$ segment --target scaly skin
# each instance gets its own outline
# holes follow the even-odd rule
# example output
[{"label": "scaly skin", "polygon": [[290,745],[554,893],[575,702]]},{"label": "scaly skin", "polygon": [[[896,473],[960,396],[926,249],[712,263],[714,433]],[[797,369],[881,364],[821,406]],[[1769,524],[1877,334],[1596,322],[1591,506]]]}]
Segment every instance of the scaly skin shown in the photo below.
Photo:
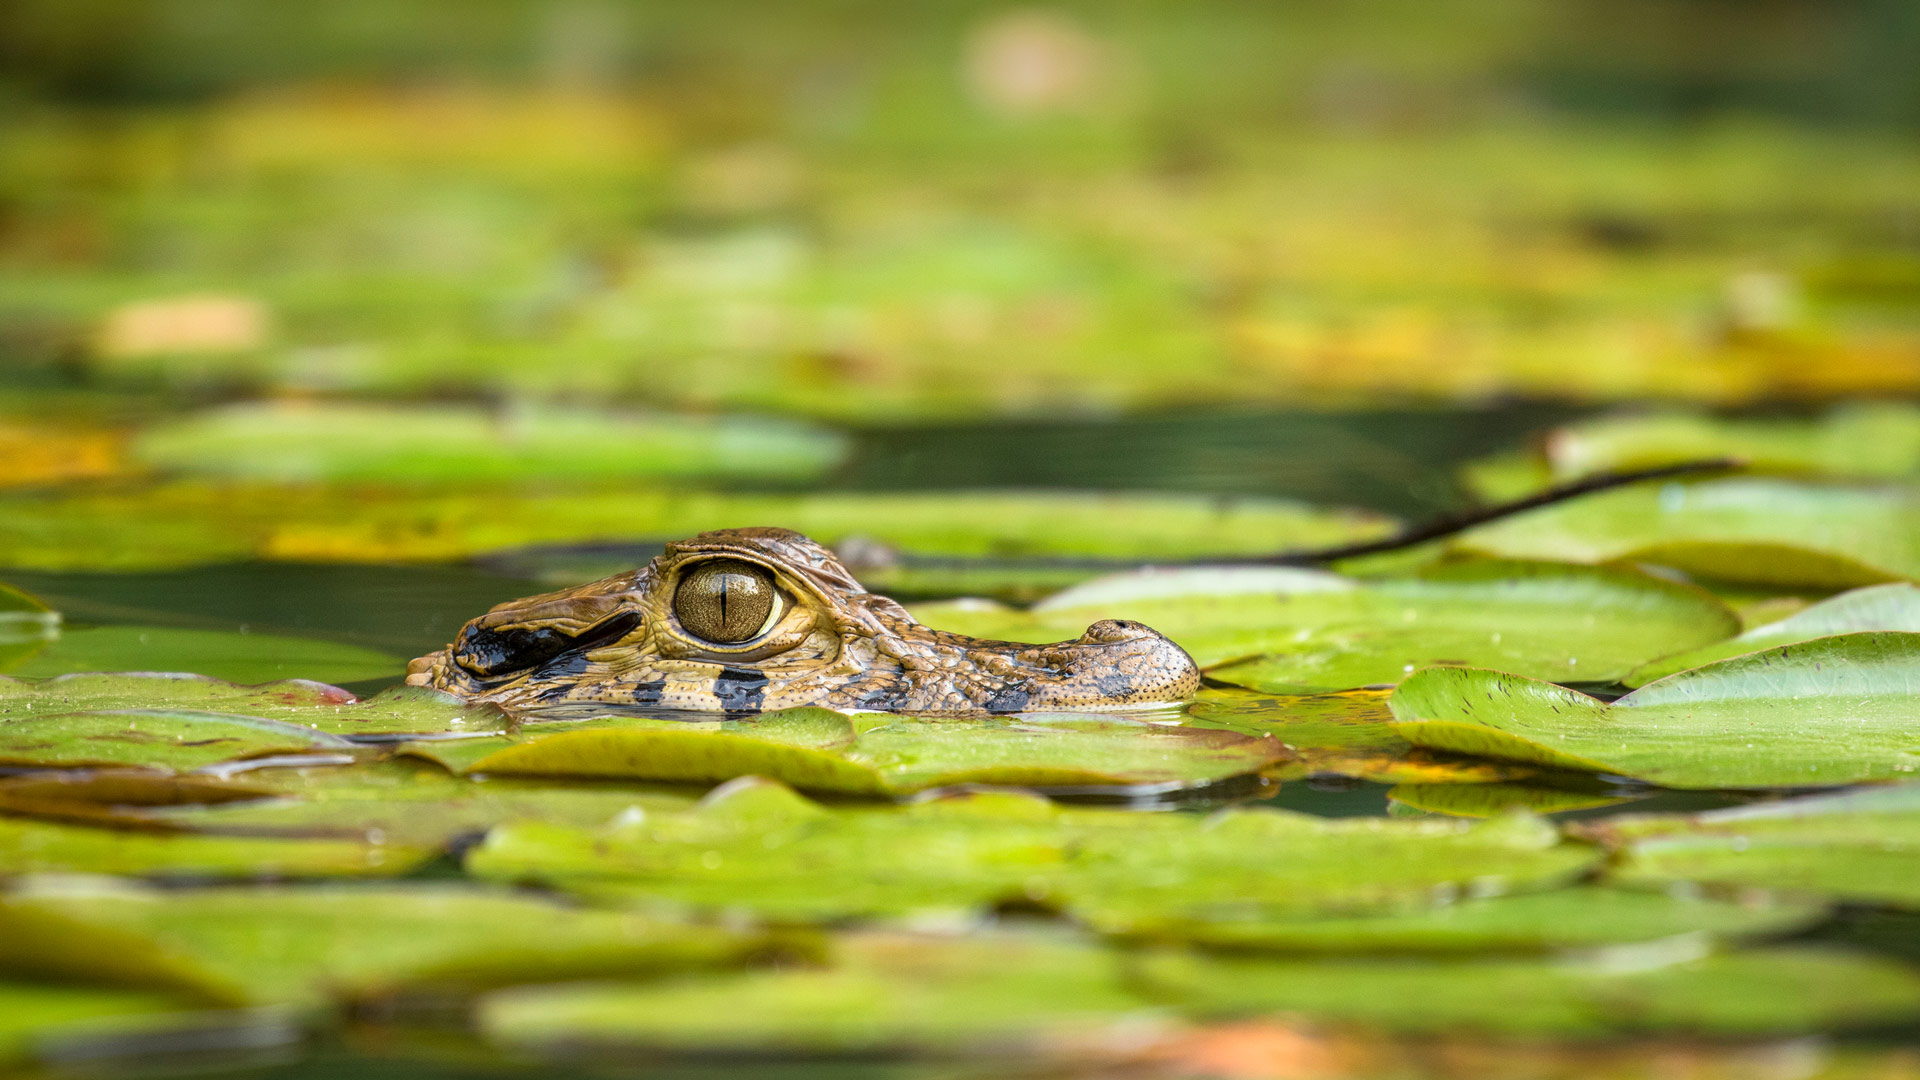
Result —
[{"label": "scaly skin", "polygon": [[[1135,707],[1176,702],[1189,698],[1199,686],[1198,668],[1178,645],[1142,624],[1117,620],[1097,621],[1078,640],[1042,645],[980,640],[925,627],[892,599],[865,591],[826,548],[789,529],[755,528],[711,532],[671,544],[649,566],[571,589],[503,604],[467,624],[453,646],[410,663],[407,682],[513,707],[583,703],[636,705],[700,711],[751,712],[806,705],[856,711],[958,714]],[[772,627],[737,646],[707,642],[688,633],[673,612],[674,590],[693,565],[715,558],[744,560],[768,568],[787,603]]]}]

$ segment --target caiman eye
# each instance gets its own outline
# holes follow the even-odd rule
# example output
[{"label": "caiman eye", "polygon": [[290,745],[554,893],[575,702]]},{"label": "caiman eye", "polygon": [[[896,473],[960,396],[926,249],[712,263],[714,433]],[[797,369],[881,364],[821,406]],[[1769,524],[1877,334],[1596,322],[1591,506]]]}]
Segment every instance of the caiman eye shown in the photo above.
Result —
[{"label": "caiman eye", "polygon": [[673,602],[675,616],[690,633],[713,643],[734,644],[752,639],[769,630],[781,613],[783,605],[771,572],[758,565],[740,560],[716,559],[699,564],[686,575],[676,589]]}]

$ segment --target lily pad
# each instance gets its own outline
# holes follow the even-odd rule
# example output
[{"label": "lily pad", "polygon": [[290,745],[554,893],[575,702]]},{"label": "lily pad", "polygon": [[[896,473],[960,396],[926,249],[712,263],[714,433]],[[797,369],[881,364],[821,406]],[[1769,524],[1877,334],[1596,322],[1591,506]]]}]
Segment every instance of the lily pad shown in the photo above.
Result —
[{"label": "lily pad", "polygon": [[481,1000],[478,1023],[489,1040],[520,1050],[562,1051],[587,1046],[623,1046],[665,1051],[794,1055],[957,1054],[1031,1053],[1064,1041],[1083,1048],[1103,1039],[1137,1038],[1143,1022],[1152,1023],[1153,1011],[1122,985],[1114,954],[1072,940],[1042,934],[998,934],[957,938],[891,934],[848,935],[836,940],[828,967],[747,972],[636,984],[609,982],[503,990]]},{"label": "lily pad", "polygon": [[1853,589],[1804,608],[1784,618],[1756,626],[1726,641],[1664,658],[1638,668],[1623,680],[1629,686],[1640,686],[1673,673],[1738,655],[1832,635],[1871,631],[1920,632],[1920,588],[1903,582]]},{"label": "lily pad", "polygon": [[1721,887],[1779,890],[1835,899],[1920,908],[1920,785],[1910,785],[1725,809],[1692,816],[1654,815],[1607,819],[1587,827],[1587,833],[1619,849],[1621,857],[1614,874],[1623,882],[1646,883],[1696,882]]},{"label": "lily pad", "polygon": [[65,631],[58,640],[32,657],[9,664],[0,659],[0,668],[17,677],[43,677],[79,672],[188,672],[241,683],[261,683],[292,678],[350,682],[396,675],[404,669],[404,660],[358,646],[288,636],[145,626],[114,626]]},{"label": "lily pad", "polygon": [[25,661],[60,636],[60,616],[26,594],[5,585],[0,585],[0,669]]},{"label": "lily pad", "polygon": [[434,853],[429,850],[355,840],[254,838],[142,832],[0,817],[0,877],[42,873],[79,873],[141,875],[177,878],[351,877],[405,874]]},{"label": "lily pad", "polygon": [[277,794],[274,790],[207,775],[181,774],[143,768],[66,771],[38,771],[0,779],[0,812],[57,821],[162,829],[171,827],[155,814],[165,807],[202,807],[267,799]]},{"label": "lily pad", "polygon": [[183,481],[143,489],[0,495],[0,565],[45,569],[124,570],[198,565],[252,558],[315,562],[441,562],[533,545],[655,541],[721,528],[779,523],[833,546],[856,536],[915,553],[957,556],[1077,556],[1136,561],[1210,554],[1252,554],[1380,537],[1393,529],[1391,520],[1359,511],[1325,510],[1279,499],[1006,491],[911,494],[859,493],[769,494],[697,492],[680,487],[564,492],[493,488],[456,491],[214,484]]},{"label": "lily pad", "polygon": [[1916,672],[1920,672],[1920,634],[1868,633],[1833,636],[1732,658],[1658,680],[1610,704],[1552,684],[1481,669],[1428,668],[1403,682],[1390,700],[1399,733],[1417,745],[1582,771],[1626,776],[1677,788],[1805,787],[1899,778],[1920,770],[1920,744],[1914,733]]},{"label": "lily pad", "polygon": [[45,679],[18,679],[0,676],[0,732],[14,720],[51,714],[126,709],[172,709],[228,713],[282,721],[362,742],[390,742],[423,735],[464,736],[506,731],[512,723],[496,706],[474,704],[444,693],[417,687],[392,688],[363,701],[342,688],[300,679],[244,686],[209,677],[135,672],[74,674]]},{"label": "lily pad", "polygon": [[164,992],[9,981],[0,983],[0,1064],[14,1065],[65,1045],[138,1033],[148,1033],[205,1026],[210,1017],[199,1012],[193,999]]},{"label": "lily pad", "polygon": [[1533,784],[1502,782],[1481,784],[1455,781],[1451,782],[1407,782],[1399,784],[1388,792],[1388,798],[1396,804],[1428,812],[1460,817],[1483,818],[1518,809],[1539,814],[1549,814],[1611,806],[1630,801],[1632,797]]},{"label": "lily pad", "polygon": [[634,913],[585,910],[534,897],[457,885],[333,885],[302,887],[216,887],[159,891],[106,880],[60,879],[25,884],[0,897],[0,968],[35,975],[188,990],[225,1005],[317,1004],[387,995],[408,987],[465,988],[599,976],[639,975],[736,963],[772,944],[763,933],[664,922]]},{"label": "lily pad", "polygon": [[1698,944],[1685,941],[1603,952],[1586,962],[1542,960],[1464,960],[1447,964],[1423,959],[1258,959],[1165,952],[1147,957],[1133,969],[1141,988],[1192,1013],[1213,1016],[1284,1014],[1320,1023],[1352,1024],[1392,1032],[1457,1035],[1464,1033],[1595,1038],[1634,1032],[1732,1036],[1774,1035],[1906,1022],[1920,1014],[1920,974],[1896,962],[1866,955],[1808,947],[1779,947],[1701,956]]},{"label": "lily pad", "polygon": [[126,765],[182,771],[235,760],[352,750],[351,742],[294,724],[236,714],[180,709],[120,709],[32,715],[12,718],[0,725],[0,764],[55,768]]},{"label": "lily pad", "polygon": [[1466,900],[1417,912],[1361,916],[1216,920],[1194,924],[1145,922],[1108,927],[1093,919],[1093,927],[1140,940],[1184,940],[1213,948],[1312,953],[1428,953],[1546,952],[1658,941],[1688,934],[1704,938],[1740,938],[1789,933],[1823,919],[1827,909],[1819,903],[1739,903],[1597,887],[1576,887],[1515,896]]},{"label": "lily pad", "polygon": [[746,775],[766,775],[806,790],[857,795],[893,795],[958,784],[1002,784],[1051,788],[1195,786],[1256,772],[1284,758],[1285,749],[1270,737],[1207,728],[1172,726],[1122,716],[1087,714],[1037,714],[1016,718],[919,718],[874,714],[848,716],[815,707],[772,712],[753,719],[665,720],[626,717],[522,725],[514,734],[483,739],[410,744],[406,752],[432,759],[461,774],[588,777],[715,783]]},{"label": "lily pad", "polygon": [[1468,531],[1455,546],[1495,556],[1595,563],[1630,561],[1663,564],[1701,577],[1741,583],[1843,589],[1920,577],[1920,489],[1898,486],[1859,486],[1764,478],[1731,479],[1635,485],[1540,509]]},{"label": "lily pad", "polygon": [[1740,631],[1737,616],[1707,593],[1627,569],[1493,561],[1440,565],[1414,576],[1361,581],[1323,573],[1271,568],[1219,568],[1183,571],[1147,571],[1089,582],[1051,597],[1029,613],[950,604],[917,606],[916,615],[932,625],[977,636],[1023,641],[1052,641],[1075,636],[1096,618],[1123,618],[1144,622],[1178,641],[1215,679],[1272,692],[1303,693],[1396,683],[1417,668],[1433,664],[1494,667],[1562,681],[1609,682],[1664,652],[1707,645]]},{"label": "lily pad", "polygon": [[1606,471],[1638,469],[1703,459],[1735,458],[1758,470],[1866,478],[1896,478],[1920,473],[1920,410],[1904,404],[1874,403],[1843,406],[1816,420],[1728,419],[1681,413],[1603,417],[1556,428],[1541,443],[1542,454],[1524,460],[1538,465],[1538,484],[1520,487],[1519,459],[1503,470],[1486,461],[1470,467],[1467,475],[1481,481],[1475,488],[1491,498],[1509,498],[1533,489]]},{"label": "lily pad", "polygon": [[655,815],[594,830],[530,824],[499,827],[467,855],[468,872],[489,880],[557,884],[601,898],[752,912],[770,918],[800,920],[982,910],[1004,902],[1039,903],[1112,927],[1151,919],[1198,923],[1279,913],[1416,909],[1458,894],[1486,895],[1554,886],[1593,864],[1595,850],[1563,842],[1538,819],[1510,818],[1475,826],[1449,821],[1329,820],[1267,809],[1227,811],[1210,818],[1057,807],[1035,796],[1001,793],[946,798],[899,808],[851,808],[830,812],[769,781],[751,780],[723,787],[692,813]]},{"label": "lily pad", "polygon": [[670,414],[626,415],[586,409],[531,408],[499,413],[463,406],[282,402],[233,405],[166,422],[141,433],[131,449],[133,458],[161,470],[284,482],[358,481],[462,485],[523,481],[553,482],[612,481],[651,477],[803,480],[816,478],[841,462],[849,452],[849,440],[834,431],[798,421],[760,417],[708,418]]}]

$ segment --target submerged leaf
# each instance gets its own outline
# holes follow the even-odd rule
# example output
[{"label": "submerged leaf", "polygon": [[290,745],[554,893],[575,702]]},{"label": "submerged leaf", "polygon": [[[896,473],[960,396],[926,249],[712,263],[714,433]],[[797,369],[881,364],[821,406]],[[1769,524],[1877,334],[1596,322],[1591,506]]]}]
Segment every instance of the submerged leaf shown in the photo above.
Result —
[{"label": "submerged leaf", "polygon": [[1808,606],[1784,618],[1754,627],[1726,641],[1667,657],[1637,668],[1622,681],[1636,687],[1677,672],[1734,656],[1831,635],[1871,631],[1920,632],[1920,588],[1903,582],[1854,589]]},{"label": "submerged leaf", "polygon": [[600,897],[743,911],[791,921],[986,909],[1007,901],[1044,904],[1111,928],[1168,922],[1186,925],[1283,913],[1415,909],[1462,892],[1486,895],[1555,885],[1593,863],[1593,849],[1561,843],[1551,828],[1533,819],[1508,819],[1472,827],[1447,821],[1328,820],[1272,810],[1229,811],[1209,818],[1056,807],[1035,796],[1005,793],[952,797],[899,808],[850,808],[829,812],[768,781],[752,780],[723,788],[694,811],[619,822],[598,830],[527,824],[498,828],[467,856],[468,872],[491,880],[552,883]]},{"label": "submerged leaf", "polygon": [[658,921],[635,913],[582,910],[535,897],[455,885],[342,885],[299,887],[221,887],[157,891],[117,883],[64,879],[30,884],[0,896],[0,968],[46,976],[190,990],[223,1004],[312,1004],[365,998],[421,986],[465,988],[586,977],[632,975],[736,963],[770,944],[765,934]]},{"label": "submerged leaf", "polygon": [[1073,637],[1097,618],[1124,618],[1146,623],[1177,641],[1216,679],[1272,692],[1303,693],[1396,683],[1417,668],[1433,664],[1494,667],[1562,681],[1608,682],[1664,652],[1705,645],[1739,632],[1738,618],[1706,593],[1626,569],[1492,561],[1437,566],[1415,576],[1356,581],[1325,573],[1274,568],[1149,571],[1102,579],[1066,590],[1025,613],[956,605],[920,605],[915,613],[929,624],[973,635],[1022,641],[1052,641]]},{"label": "submerged leaf", "polygon": [[1238,732],[1152,723],[1114,714],[1038,714],[1009,718],[926,718],[870,714],[850,717],[824,709],[804,708],[769,713],[753,719],[668,720],[628,717],[522,725],[515,734],[488,739],[411,744],[406,752],[432,759],[461,774],[592,777],[715,783],[746,775],[766,775],[806,790],[859,795],[890,795],[960,784],[998,784],[1053,788],[1118,787],[1190,787],[1257,772],[1281,759],[1286,751],[1275,739]]},{"label": "submerged leaf", "polygon": [[1920,908],[1920,785],[1910,785],[1739,807],[1691,816],[1653,815],[1607,819],[1586,828],[1589,834],[1619,849],[1622,857],[1614,875],[1624,882],[1645,883],[1695,882],[1716,886],[1778,890],[1843,900]]},{"label": "submerged leaf", "polygon": [[1634,485],[1539,509],[1471,530],[1456,543],[1459,548],[1510,558],[1561,559],[1578,562],[1636,561],[1665,565],[1705,578],[1765,585],[1846,588],[1920,577],[1920,499],[1913,488],[1894,486],[1851,486],[1765,478],[1736,478],[1696,482]]},{"label": "submerged leaf", "polygon": [[1685,940],[1610,953],[1605,950],[1583,964],[1545,960],[1465,960],[1445,964],[1423,959],[1295,960],[1236,958],[1167,952],[1148,957],[1133,970],[1159,996],[1197,1014],[1239,1016],[1285,1013],[1325,1024],[1354,1024],[1385,1031],[1455,1035],[1465,1033],[1593,1038],[1631,1032],[1724,1035],[1784,1034],[1904,1022],[1920,1013],[1920,976],[1898,962],[1836,950],[1779,947],[1705,956]]},{"label": "submerged leaf", "polygon": [[1803,787],[1899,778],[1920,769],[1920,746],[1912,729],[1920,701],[1920,634],[1868,633],[1828,637],[1733,658],[1664,678],[1609,704],[1559,686],[1488,670],[1431,668],[1406,680],[1390,700],[1400,734],[1418,745],[1582,771],[1621,775],[1681,788]]},{"label": "submerged leaf", "polygon": [[58,639],[60,632],[60,616],[26,594],[0,583],[0,670],[27,660],[51,642]]},{"label": "submerged leaf", "polygon": [[334,682],[349,682],[395,675],[403,669],[405,661],[359,646],[288,636],[144,626],[114,626],[67,631],[52,645],[26,661],[0,666],[17,677],[41,677],[80,672],[181,672],[252,684],[295,678]]}]

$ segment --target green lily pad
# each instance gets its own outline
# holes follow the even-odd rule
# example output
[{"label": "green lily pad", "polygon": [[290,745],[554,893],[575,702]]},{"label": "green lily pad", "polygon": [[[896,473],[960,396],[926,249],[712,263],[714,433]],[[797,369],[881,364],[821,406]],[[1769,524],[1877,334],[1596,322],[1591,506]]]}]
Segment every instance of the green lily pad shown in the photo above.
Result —
[{"label": "green lily pad", "polygon": [[1395,732],[1385,690],[1357,690],[1318,695],[1276,696],[1235,687],[1206,687],[1186,710],[1193,724],[1272,736],[1285,744],[1292,756],[1263,774],[1284,781],[1329,774],[1387,783],[1492,783],[1530,776],[1538,771],[1530,766],[1434,753],[1407,742]]},{"label": "green lily pad", "polygon": [[[1542,455],[1477,462],[1466,471],[1478,493],[1490,498],[1509,498],[1542,487],[1606,471],[1638,469],[1705,459],[1734,458],[1767,472],[1798,472],[1840,477],[1895,478],[1920,473],[1920,410],[1903,404],[1875,403],[1844,406],[1817,420],[1728,419],[1682,413],[1602,417],[1556,428],[1541,441]],[[1537,482],[1524,485],[1523,461],[1537,468]]]},{"label": "green lily pad", "polygon": [[376,742],[423,736],[461,737],[508,730],[512,721],[496,706],[474,704],[441,692],[415,687],[395,687],[363,700],[338,687],[305,680],[286,680],[258,685],[239,685],[208,677],[133,672],[77,674],[44,679],[18,679],[0,676],[0,732],[14,720],[50,714],[131,709],[171,709],[228,713],[298,724],[325,734]]},{"label": "green lily pad", "polygon": [[1664,652],[1702,646],[1739,632],[1738,617],[1706,593],[1627,569],[1488,561],[1436,566],[1415,576],[1361,582],[1325,573],[1274,568],[1151,570],[1092,581],[1057,594],[1025,613],[966,605],[919,605],[915,614],[931,625],[977,636],[1023,641],[1052,641],[1074,636],[1097,618],[1123,618],[1144,622],[1179,642],[1213,678],[1270,692],[1303,693],[1396,683],[1418,667],[1434,664],[1489,666],[1562,681],[1611,681]]},{"label": "green lily pad", "polygon": [[204,1026],[209,1018],[199,1011],[193,999],[162,992],[9,981],[0,983],[0,1064],[13,1065],[41,1056],[41,1052],[96,1039]]},{"label": "green lily pad", "polygon": [[1833,636],[1732,658],[1658,680],[1610,704],[1552,684],[1481,669],[1428,668],[1403,682],[1389,701],[1400,733],[1417,745],[1576,770],[1626,776],[1677,788],[1805,787],[1899,778],[1920,770],[1920,741],[1913,729],[1916,672],[1920,672],[1920,634],[1868,633]]},{"label": "green lily pad", "polygon": [[[344,768],[268,768],[247,773],[245,789],[257,793],[251,800],[223,799],[139,807],[135,821],[177,829],[262,836],[355,838],[437,850],[506,822],[543,822],[583,827],[598,826],[622,817],[683,810],[695,803],[696,795],[685,790],[573,781],[569,783],[499,777],[478,781],[456,777],[427,762],[399,759]],[[0,806],[7,805],[7,785],[0,781]]]},{"label": "green lily pad", "polygon": [[1182,940],[1214,948],[1313,953],[1432,952],[1436,953],[1543,952],[1658,941],[1684,935],[1715,938],[1741,938],[1790,933],[1823,919],[1827,909],[1819,903],[1739,903],[1597,887],[1576,887],[1515,896],[1467,900],[1411,913],[1297,918],[1271,917],[1240,921],[1216,920],[1187,925],[1176,920],[1104,926],[1094,919],[1091,926],[1137,940]]},{"label": "green lily pad", "polygon": [[459,491],[215,484],[185,481],[143,489],[0,495],[0,565],[45,569],[119,570],[187,566],[252,558],[315,562],[440,562],[535,545],[654,541],[720,528],[780,523],[833,546],[856,536],[906,551],[949,556],[1080,556],[1136,561],[1213,554],[1251,554],[1381,537],[1393,529],[1391,520],[1359,511],[1326,510],[1278,499],[1003,491],[908,494],[866,493],[763,494],[698,492],[679,487],[565,492],[487,488]]},{"label": "green lily pad", "polygon": [[118,709],[15,717],[0,725],[0,764],[55,768],[99,766],[134,766],[181,771],[242,759],[348,751],[353,745],[338,737],[279,721],[234,714],[180,709]]},{"label": "green lily pad", "polygon": [[522,725],[514,734],[494,738],[409,744],[405,752],[433,759],[459,774],[592,777],[715,783],[746,775],[766,775],[806,790],[857,795],[893,795],[958,784],[1000,784],[1050,788],[1195,786],[1257,772],[1281,759],[1286,751],[1275,739],[1225,730],[1167,725],[1121,716],[1089,714],[1037,714],[1016,718],[920,718],[873,714],[848,716],[823,709],[801,707],[749,719],[677,720],[618,718]]},{"label": "green lily pad", "polygon": [[1753,627],[1735,637],[1719,643],[1655,661],[1631,672],[1622,682],[1638,687],[1670,674],[1738,655],[1832,635],[1872,631],[1920,632],[1920,588],[1903,582],[1854,589],[1811,605],[1787,617]]},{"label": "green lily pad", "polygon": [[[272,789],[201,774],[182,774],[142,768],[65,771],[38,771],[0,779],[0,812],[57,821],[164,829],[171,827],[155,813],[165,807],[202,807],[266,799],[278,794]],[[340,771],[336,766],[327,766],[326,771]]]},{"label": "green lily pad", "polygon": [[1653,815],[1607,819],[1587,827],[1586,832],[1621,851],[1615,874],[1623,882],[1650,883],[1695,882],[1717,886],[1790,891],[1836,899],[1920,908],[1920,785],[1909,785],[1726,809],[1691,816]]},{"label": "green lily pad", "polygon": [[26,594],[0,583],[0,669],[24,661],[58,638],[60,633],[60,616]]},{"label": "green lily pad", "polygon": [[532,408],[497,414],[473,407],[291,402],[237,404],[170,421],[143,432],[132,445],[133,458],[160,470],[283,482],[357,481],[468,485],[492,482],[537,481],[541,483],[625,480],[650,477],[806,480],[816,478],[841,462],[850,450],[848,440],[834,431],[792,420],[761,417],[709,418],[669,414],[625,415],[585,409]]},{"label": "green lily pad", "polygon": [[1439,962],[1423,959],[1260,959],[1164,952],[1144,958],[1133,970],[1142,988],[1193,1013],[1212,1016],[1283,1014],[1325,1024],[1351,1024],[1392,1032],[1457,1035],[1466,1033],[1595,1038],[1634,1032],[1732,1036],[1775,1035],[1905,1022],[1920,1014],[1920,974],[1894,961],[1836,950],[1779,947],[1700,957],[1698,944],[1684,939],[1635,949],[1605,951],[1585,962],[1522,959]]},{"label": "green lily pad", "polygon": [[175,878],[343,877],[405,874],[434,853],[428,850],[361,840],[256,838],[144,832],[0,817],[0,877],[39,873],[82,873],[141,875]]},{"label": "green lily pad", "polygon": [[403,660],[358,646],[286,636],[146,626],[115,626],[65,631],[59,639],[30,658],[0,665],[16,677],[41,677],[80,672],[189,672],[240,683],[261,683],[292,678],[350,682],[396,675],[405,667]]},{"label": "green lily pad", "polygon": [[387,995],[407,987],[476,988],[510,983],[642,974],[737,963],[772,944],[766,934],[665,922],[633,913],[585,910],[534,897],[457,885],[326,885],[303,887],[216,887],[158,891],[117,882],[63,879],[30,883],[0,897],[0,968],[42,976],[190,990],[224,1005],[317,1004]]},{"label": "green lily pad", "polygon": [[1669,566],[1702,577],[1742,583],[1841,589],[1920,577],[1920,498],[1912,488],[1896,486],[1853,486],[1767,478],[1737,478],[1686,483],[1639,484],[1540,509],[1468,531],[1455,544],[1459,548],[1507,558],[1557,559],[1590,563],[1637,561]]},{"label": "green lily pad", "polygon": [[468,872],[488,880],[556,884],[602,898],[752,912],[767,917],[799,921],[989,908],[1003,902],[1040,903],[1114,927],[1126,921],[1239,919],[1273,913],[1415,909],[1458,894],[1488,895],[1557,885],[1594,863],[1594,849],[1560,842],[1555,830],[1536,819],[1510,818],[1471,827],[1452,821],[1329,820],[1267,809],[1227,811],[1211,818],[1060,808],[1036,796],[1006,793],[953,797],[897,808],[852,808],[831,812],[770,781],[755,779],[723,787],[693,812],[623,820],[597,830],[512,823],[495,830],[466,856]]},{"label": "green lily pad", "polygon": [[1121,984],[1114,954],[1063,937],[1000,933],[956,938],[894,934],[859,934],[837,938],[827,967],[747,972],[636,984],[609,982],[503,990],[485,997],[477,1010],[480,1028],[491,1041],[522,1051],[559,1051],[587,1046],[625,1046],[667,1051],[798,1055],[947,1054],[1030,1054],[1063,1041],[1082,1047],[1125,1038],[1154,1012]]}]

